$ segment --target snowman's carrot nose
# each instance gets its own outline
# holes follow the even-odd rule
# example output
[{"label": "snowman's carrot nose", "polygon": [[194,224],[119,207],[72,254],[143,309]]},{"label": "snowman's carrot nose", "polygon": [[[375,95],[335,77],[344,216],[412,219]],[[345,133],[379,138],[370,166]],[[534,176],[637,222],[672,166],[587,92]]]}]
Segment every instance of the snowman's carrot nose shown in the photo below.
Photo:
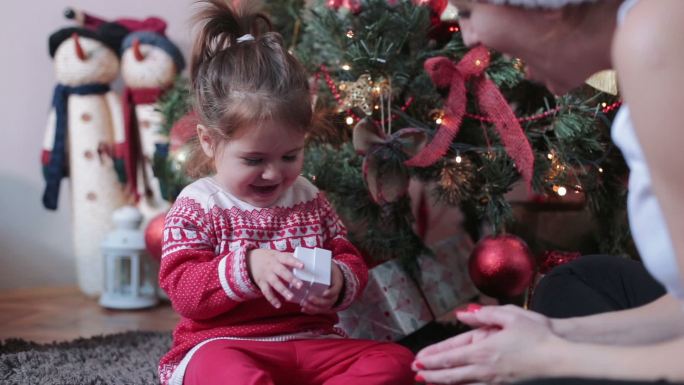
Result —
[{"label": "snowman's carrot nose", "polygon": [[140,40],[137,38],[135,38],[132,43],[132,47],[134,56],[137,61],[143,61],[144,59],[145,58],[140,49]]},{"label": "snowman's carrot nose", "polygon": [[75,52],[77,56],[81,61],[86,61],[87,57],[80,43],[78,34],[75,31],[72,35],[75,45]]}]

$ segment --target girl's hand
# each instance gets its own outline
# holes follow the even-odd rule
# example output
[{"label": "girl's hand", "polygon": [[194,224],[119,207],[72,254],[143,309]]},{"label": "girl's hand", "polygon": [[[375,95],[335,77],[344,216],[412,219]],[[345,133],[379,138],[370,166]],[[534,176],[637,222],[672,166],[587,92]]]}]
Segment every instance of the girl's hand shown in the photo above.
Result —
[{"label": "girl's hand", "polygon": [[306,299],[302,305],[302,312],[309,314],[314,314],[329,313],[339,298],[340,293],[343,287],[344,279],[342,272],[336,263],[332,263],[332,269],[331,286],[323,292],[321,296],[315,296],[313,295]]},{"label": "girl's hand", "polygon": [[426,348],[417,354],[413,367],[419,377],[427,383],[445,384],[476,383],[501,384],[537,377],[543,377],[554,364],[551,353],[563,348],[558,346],[564,342],[552,333],[549,319],[539,314],[508,305],[499,307],[485,307],[478,311],[457,314],[459,320],[478,329],[454,337]]},{"label": "girl's hand", "polygon": [[303,283],[292,274],[292,269],[296,268],[300,269],[304,268],[304,264],[291,254],[268,249],[254,249],[247,252],[247,262],[250,275],[255,284],[259,287],[265,298],[270,302],[273,307],[277,308],[281,308],[281,302],[275,294],[274,290],[287,300],[292,299],[293,293],[287,288],[291,285],[298,288],[302,287]]}]

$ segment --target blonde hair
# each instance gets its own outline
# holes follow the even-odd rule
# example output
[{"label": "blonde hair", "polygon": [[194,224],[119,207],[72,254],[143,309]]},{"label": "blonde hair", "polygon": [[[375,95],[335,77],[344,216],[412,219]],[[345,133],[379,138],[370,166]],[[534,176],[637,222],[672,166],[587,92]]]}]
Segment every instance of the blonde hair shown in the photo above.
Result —
[{"label": "blonde hair", "polygon": [[[215,142],[229,140],[232,134],[239,128],[269,120],[277,120],[289,127],[295,127],[307,133],[311,128],[313,115],[307,74],[303,66],[284,48],[282,37],[277,33],[271,31],[271,24],[267,16],[260,12],[260,2],[253,0],[232,1],[226,0],[203,0],[201,9],[194,17],[200,28],[193,47],[190,74],[195,106],[200,122],[204,125]],[[214,171],[213,160],[204,155],[196,139],[186,170],[193,177],[204,176]]]}]

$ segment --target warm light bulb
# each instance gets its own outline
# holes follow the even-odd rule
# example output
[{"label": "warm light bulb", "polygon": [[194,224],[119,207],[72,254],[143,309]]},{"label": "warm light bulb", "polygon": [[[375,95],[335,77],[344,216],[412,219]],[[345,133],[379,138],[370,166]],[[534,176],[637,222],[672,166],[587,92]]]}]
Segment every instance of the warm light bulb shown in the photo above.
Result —
[{"label": "warm light bulb", "polygon": [[548,153],[547,156],[549,160],[552,160],[554,157],[555,156],[551,153]]},{"label": "warm light bulb", "polygon": [[346,71],[347,71],[351,70],[351,66],[349,64],[345,64],[341,66],[342,69]]},{"label": "warm light bulb", "polygon": [[598,169],[599,173],[603,173],[603,170],[600,166]]},{"label": "warm light bulb", "polygon": [[441,125],[443,123],[443,119],[440,117],[441,118],[437,118],[435,121],[435,122],[437,125]]},{"label": "warm light bulb", "polygon": [[354,118],[352,116],[348,116],[346,119],[346,123],[349,125],[350,125],[354,124]]},{"label": "warm light bulb", "polygon": [[354,38],[354,34],[355,35],[353,30],[348,30],[346,34],[346,36],[350,39]]},{"label": "warm light bulb", "polygon": [[566,195],[567,193],[567,189],[565,187],[561,186],[558,189],[557,194],[562,197]]},{"label": "warm light bulb", "polygon": [[462,161],[462,157],[459,155],[457,155],[455,159],[456,163],[459,163],[459,165]]}]

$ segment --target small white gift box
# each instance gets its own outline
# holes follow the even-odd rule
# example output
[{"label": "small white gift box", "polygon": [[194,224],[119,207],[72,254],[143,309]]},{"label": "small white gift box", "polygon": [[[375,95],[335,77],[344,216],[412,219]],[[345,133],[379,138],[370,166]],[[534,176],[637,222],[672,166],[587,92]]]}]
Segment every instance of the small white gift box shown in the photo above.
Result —
[{"label": "small white gift box", "polygon": [[330,287],[331,281],[332,256],[329,250],[318,248],[313,249],[301,247],[297,247],[294,252],[294,256],[304,264],[304,269],[293,269],[294,276],[303,282],[302,288],[298,289],[292,285],[290,289],[294,295],[290,302],[301,304],[305,300],[311,295],[320,296],[326,289]]}]

